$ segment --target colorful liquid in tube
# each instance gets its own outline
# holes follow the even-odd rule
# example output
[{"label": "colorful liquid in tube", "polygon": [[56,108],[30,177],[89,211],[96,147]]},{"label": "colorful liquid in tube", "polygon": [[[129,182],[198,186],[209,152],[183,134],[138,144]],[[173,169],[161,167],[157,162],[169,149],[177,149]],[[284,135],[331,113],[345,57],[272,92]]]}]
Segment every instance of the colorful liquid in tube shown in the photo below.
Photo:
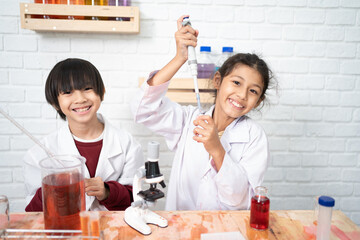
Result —
[{"label": "colorful liquid in tube", "polygon": [[[69,2],[67,2],[71,5],[85,5],[85,0],[69,0]],[[69,16],[69,19],[73,19],[82,20],[86,18],[83,16]]]}]

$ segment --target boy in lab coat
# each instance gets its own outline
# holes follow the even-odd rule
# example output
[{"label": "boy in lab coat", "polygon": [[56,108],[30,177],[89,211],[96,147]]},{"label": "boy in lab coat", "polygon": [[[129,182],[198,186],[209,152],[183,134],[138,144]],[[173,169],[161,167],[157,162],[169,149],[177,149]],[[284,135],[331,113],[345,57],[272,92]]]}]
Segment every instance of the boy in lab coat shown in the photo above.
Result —
[{"label": "boy in lab coat", "polygon": [[[105,88],[99,72],[90,62],[80,59],[67,59],[56,64],[47,78],[45,89],[46,99],[56,110],[62,119],[68,121],[65,125],[53,133],[42,139],[42,143],[55,155],[80,155],[86,158],[85,181],[86,210],[124,210],[133,202],[132,193],[132,181],[137,169],[143,165],[143,155],[140,146],[130,134],[111,125],[101,114],[97,113],[104,96]],[[24,157],[24,166],[26,194],[26,211],[42,211],[41,167],[38,162],[49,156],[38,146],[33,146]]]},{"label": "boy in lab coat", "polygon": [[196,46],[198,32],[190,26],[182,26],[182,21],[185,16],[181,16],[177,22],[178,30],[175,34],[177,51],[175,57],[164,67],[160,71],[152,73],[149,78],[141,87],[133,102],[132,109],[136,123],[143,124],[153,131],[165,137],[168,147],[175,152],[166,200],[166,210],[228,210],[249,209],[255,188],[262,183],[269,159],[268,141],[264,130],[245,114],[260,105],[265,98],[265,94],[271,78],[271,72],[264,61],[254,54],[238,54],[228,59],[214,75],[213,82],[217,94],[215,104],[203,115],[198,108],[191,106],[183,106],[171,101],[165,96],[170,80],[174,75],[187,60],[187,46]]}]

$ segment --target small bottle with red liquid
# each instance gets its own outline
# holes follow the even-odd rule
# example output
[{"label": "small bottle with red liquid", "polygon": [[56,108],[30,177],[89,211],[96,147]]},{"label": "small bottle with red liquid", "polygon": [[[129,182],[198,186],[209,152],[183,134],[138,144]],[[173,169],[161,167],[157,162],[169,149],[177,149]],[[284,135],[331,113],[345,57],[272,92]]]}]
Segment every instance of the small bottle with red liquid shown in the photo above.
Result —
[{"label": "small bottle with red liquid", "polygon": [[259,186],[255,188],[255,195],[253,196],[251,200],[250,221],[250,226],[255,229],[260,230],[265,230],[268,228],[269,224],[270,201],[268,197],[268,192],[267,188],[262,186]]}]

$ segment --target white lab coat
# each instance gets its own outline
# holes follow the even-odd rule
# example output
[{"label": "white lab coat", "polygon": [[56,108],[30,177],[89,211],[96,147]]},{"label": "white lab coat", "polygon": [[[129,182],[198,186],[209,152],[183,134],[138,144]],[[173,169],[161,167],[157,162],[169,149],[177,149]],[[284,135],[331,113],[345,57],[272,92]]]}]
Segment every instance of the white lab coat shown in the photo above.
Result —
[{"label": "white lab coat", "polygon": [[[153,131],[165,137],[168,146],[171,150],[176,151],[172,167],[166,201],[166,210],[226,210],[249,209],[255,187],[262,184],[269,159],[268,141],[264,131],[260,126],[247,116],[243,116],[233,121],[225,130],[220,140],[226,152],[221,169],[217,172],[211,164],[208,153],[202,143],[198,143],[192,139],[194,126],[193,122],[199,113],[198,109],[192,106],[183,106],[171,101],[165,96],[169,82],[156,86],[149,86],[146,81],[141,87],[132,104],[132,109],[136,122],[143,124]],[[213,105],[206,114],[211,116],[214,109]]]},{"label": "white lab coat", "polygon": [[[123,130],[118,129],[113,126],[98,113],[98,119],[104,123],[104,130],[103,143],[95,175],[101,177],[103,181],[117,181],[123,185],[132,185],[136,170],[144,164],[143,154],[140,146],[130,134]],[[28,150],[24,158],[24,171],[26,195],[26,202],[28,205],[39,187],[41,187],[41,169],[39,163],[41,160],[47,157],[46,152],[36,145]],[[80,156],[67,123],[57,131],[45,137],[41,142],[55,155],[61,155],[65,154],[76,155]],[[86,198],[86,210],[97,210],[102,211],[107,210],[105,206],[101,205],[96,198],[85,194]],[[90,178],[88,169],[85,166],[85,178]]]}]

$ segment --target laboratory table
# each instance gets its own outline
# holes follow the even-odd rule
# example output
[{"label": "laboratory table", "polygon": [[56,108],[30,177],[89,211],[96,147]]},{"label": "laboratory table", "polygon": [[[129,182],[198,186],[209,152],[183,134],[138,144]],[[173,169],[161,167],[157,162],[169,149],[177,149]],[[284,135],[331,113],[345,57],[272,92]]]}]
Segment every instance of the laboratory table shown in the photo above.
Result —
[{"label": "laboratory table", "polygon": [[[165,229],[151,224],[152,235],[144,236],[127,225],[124,221],[124,211],[118,211],[100,212],[100,227],[103,232],[105,240],[146,239],[159,239],[163,240],[170,239],[200,239],[202,233],[241,232],[245,239],[249,239],[254,240],[258,239],[281,240],[316,239],[316,219],[314,211],[306,210],[275,210],[270,212],[270,220],[269,229],[264,231],[258,231],[250,228],[249,223],[250,211],[157,211],[157,213],[167,219],[169,224]],[[337,239],[346,240],[360,240],[360,228],[340,211],[333,211],[331,230],[331,240]],[[10,223],[9,228],[26,229],[43,229],[44,226],[42,213],[12,213],[10,216]]]}]

